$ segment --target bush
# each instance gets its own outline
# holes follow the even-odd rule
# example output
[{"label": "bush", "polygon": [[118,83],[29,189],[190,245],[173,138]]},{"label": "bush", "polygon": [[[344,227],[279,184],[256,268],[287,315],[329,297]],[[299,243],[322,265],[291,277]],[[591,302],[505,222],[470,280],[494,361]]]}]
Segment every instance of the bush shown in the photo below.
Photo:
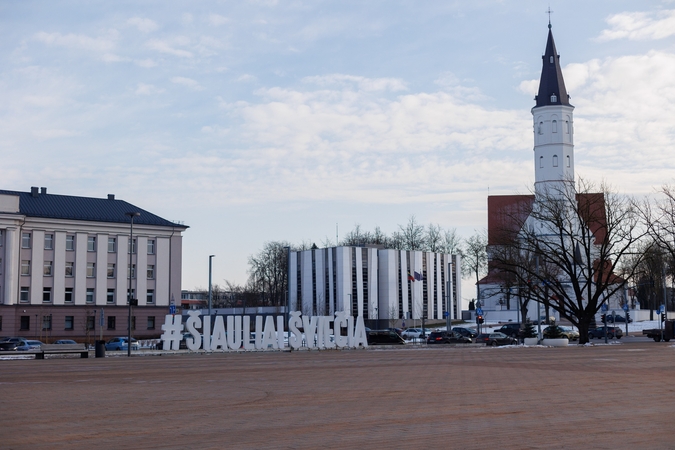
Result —
[{"label": "bush", "polygon": [[525,323],[524,326],[524,332],[523,337],[526,338],[533,338],[538,337],[537,333],[535,330],[534,324],[528,319]]}]

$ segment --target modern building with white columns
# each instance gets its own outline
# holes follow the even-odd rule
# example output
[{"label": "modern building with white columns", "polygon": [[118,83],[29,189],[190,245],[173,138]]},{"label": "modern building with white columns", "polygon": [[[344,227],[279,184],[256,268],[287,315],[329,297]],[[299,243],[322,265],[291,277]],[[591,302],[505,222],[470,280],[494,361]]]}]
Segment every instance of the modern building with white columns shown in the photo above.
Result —
[{"label": "modern building with white columns", "polygon": [[[0,331],[2,335],[40,336],[49,340],[49,336],[74,338],[92,335],[99,336],[100,312],[104,312],[103,336],[125,334],[127,327],[127,294],[130,272],[132,297],[138,299],[132,324],[138,336],[160,334],[159,325],[173,298],[180,302],[181,283],[182,233],[188,227],[164,219],[110,195],[105,199],[48,194],[46,188],[33,187],[30,192],[0,191]],[[130,223],[129,212],[139,212],[133,223],[133,246],[129,245]],[[129,269],[129,251],[132,246],[132,262]]]},{"label": "modern building with white columns", "polygon": [[359,247],[337,247],[291,252],[289,274],[290,310],[313,315],[331,315],[338,311],[344,311],[353,316],[363,316],[365,320],[392,321],[411,319],[442,319],[449,303],[451,318],[457,317],[462,305],[457,305],[461,298],[461,256],[419,251],[407,251],[378,248],[374,246]]}]

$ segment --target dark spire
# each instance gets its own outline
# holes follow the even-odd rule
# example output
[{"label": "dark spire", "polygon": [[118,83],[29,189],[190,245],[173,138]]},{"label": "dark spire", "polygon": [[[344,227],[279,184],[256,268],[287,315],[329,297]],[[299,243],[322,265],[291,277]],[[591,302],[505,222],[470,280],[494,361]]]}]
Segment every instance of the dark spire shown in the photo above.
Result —
[{"label": "dark spire", "polygon": [[551,29],[550,21],[549,24],[549,30],[545,53],[542,57],[543,62],[538,94],[535,99],[537,107],[551,105],[570,105],[568,95],[565,86],[559,61],[559,56],[557,53]]}]

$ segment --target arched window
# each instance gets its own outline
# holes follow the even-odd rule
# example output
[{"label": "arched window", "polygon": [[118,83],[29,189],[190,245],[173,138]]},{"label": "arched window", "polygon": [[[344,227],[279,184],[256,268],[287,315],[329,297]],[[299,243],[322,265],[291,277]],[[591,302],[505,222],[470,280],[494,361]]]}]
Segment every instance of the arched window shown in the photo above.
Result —
[{"label": "arched window", "polygon": [[569,168],[571,166],[570,157],[569,155],[566,156],[567,166]]},{"label": "arched window", "polygon": [[552,56],[550,56],[550,62],[551,64],[554,63],[554,57]]},{"label": "arched window", "polygon": [[558,121],[554,120],[552,122],[552,133],[557,133],[557,122]]},{"label": "arched window", "polygon": [[569,121],[566,121],[565,124],[565,131],[567,135],[568,133],[569,135],[570,131]]},{"label": "arched window", "polygon": [[544,160],[543,156],[540,156],[540,166],[538,167],[543,168],[544,166]]},{"label": "arched window", "polygon": [[557,97],[555,93],[553,94],[552,94],[550,98],[552,103],[556,103],[557,101]]},{"label": "arched window", "polygon": [[552,166],[554,167],[558,167],[558,159],[557,155],[553,155],[552,162]]},{"label": "arched window", "polygon": [[541,135],[543,134],[543,122],[539,122],[538,127],[538,134]]}]

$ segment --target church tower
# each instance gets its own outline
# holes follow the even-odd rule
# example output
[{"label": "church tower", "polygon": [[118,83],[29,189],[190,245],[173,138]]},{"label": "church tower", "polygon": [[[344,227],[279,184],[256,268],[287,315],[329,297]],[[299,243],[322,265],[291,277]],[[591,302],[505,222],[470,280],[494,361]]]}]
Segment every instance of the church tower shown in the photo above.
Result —
[{"label": "church tower", "polygon": [[536,106],[532,108],[534,133],[535,194],[552,196],[574,187],[573,107],[569,102],[569,98],[565,86],[557,52],[549,22],[549,32],[544,56],[538,93],[535,98]]}]

